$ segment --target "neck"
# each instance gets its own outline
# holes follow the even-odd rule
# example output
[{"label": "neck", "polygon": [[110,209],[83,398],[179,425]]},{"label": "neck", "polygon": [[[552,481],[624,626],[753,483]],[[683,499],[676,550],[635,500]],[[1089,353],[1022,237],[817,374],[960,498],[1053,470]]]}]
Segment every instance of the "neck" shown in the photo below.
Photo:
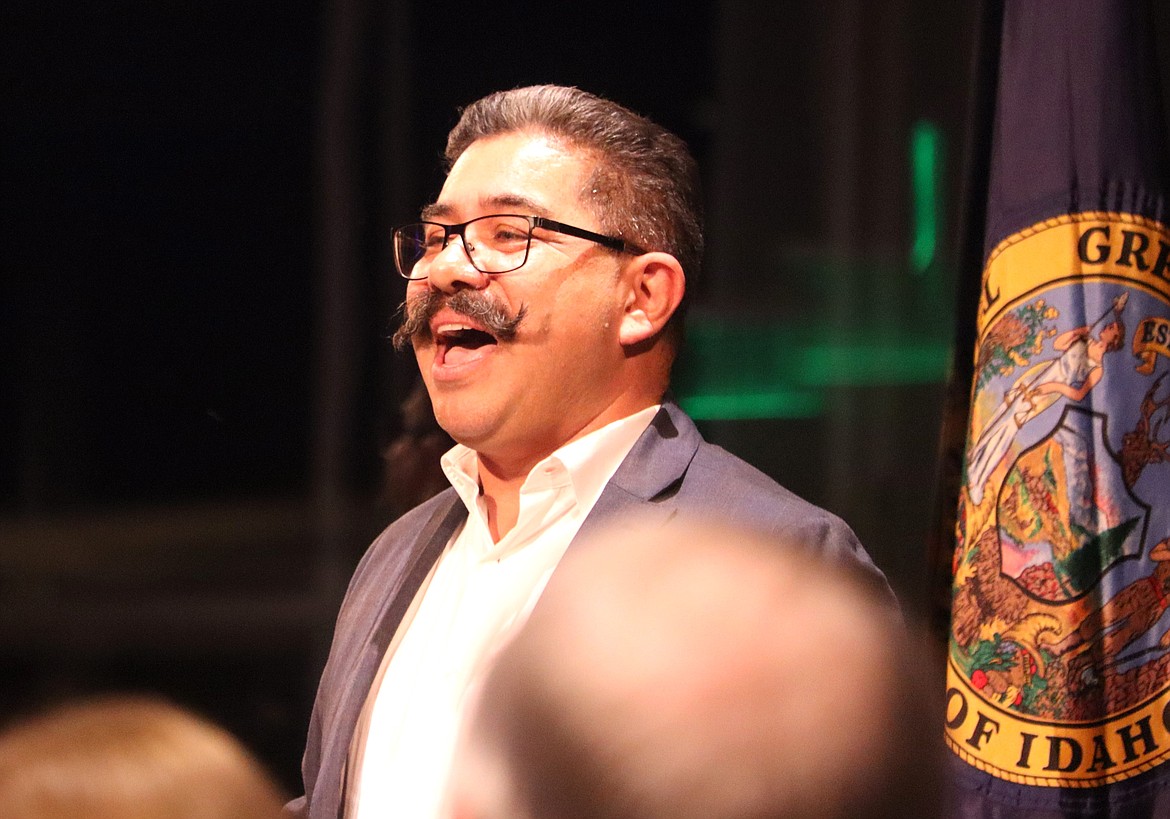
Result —
[{"label": "neck", "polygon": [[513,528],[518,520],[519,504],[519,492],[531,468],[535,463],[511,470],[503,469],[499,463],[479,455],[479,473],[481,490],[485,503],[489,529],[493,542],[497,542]]}]

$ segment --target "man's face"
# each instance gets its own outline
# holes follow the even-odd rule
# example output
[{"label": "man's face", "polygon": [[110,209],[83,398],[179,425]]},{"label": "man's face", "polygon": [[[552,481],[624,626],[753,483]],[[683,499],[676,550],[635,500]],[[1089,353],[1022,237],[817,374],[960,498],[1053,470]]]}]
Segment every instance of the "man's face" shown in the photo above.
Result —
[{"label": "man's face", "polygon": [[[533,237],[527,262],[517,271],[489,276],[474,269],[458,236],[427,267],[427,278],[409,282],[407,302],[431,291],[449,298],[463,291],[475,299],[490,299],[510,315],[523,314],[512,338],[485,332],[488,325],[444,305],[411,341],[439,423],[454,439],[477,450],[481,457],[526,468],[567,441],[612,419],[604,415],[622,389],[616,377],[625,356],[617,335],[622,308],[620,272],[623,258],[589,241],[538,229]],[[455,163],[436,202],[426,212],[428,220],[455,224],[484,215],[502,213],[543,216],[598,232],[600,225],[579,199],[590,165],[582,155],[539,134],[510,133],[474,142]]]}]

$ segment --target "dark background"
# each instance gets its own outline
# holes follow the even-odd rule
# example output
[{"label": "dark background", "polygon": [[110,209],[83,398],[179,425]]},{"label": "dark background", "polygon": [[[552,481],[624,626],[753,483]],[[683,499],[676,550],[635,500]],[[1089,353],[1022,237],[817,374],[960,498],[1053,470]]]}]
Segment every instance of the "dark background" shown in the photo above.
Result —
[{"label": "dark background", "polygon": [[[673,129],[692,145],[706,176],[710,251],[676,385],[708,436],[850,522],[911,609],[927,603],[926,541],[933,516],[939,423],[954,326],[955,252],[971,101],[975,3],[696,0],[683,7],[643,0],[594,4],[288,0],[281,2],[118,0],[97,4],[15,0],[0,11],[0,61],[4,73],[0,211],[0,722],[53,702],[97,691],[158,691],[229,726],[294,790],[311,699],[345,581],[369,539],[399,511],[404,484],[381,454],[404,428],[400,405],[414,384],[414,362],[393,354],[386,339],[404,289],[387,260],[389,229],[438,193],[442,143],[461,106],[492,90],[539,82],[574,84],[616,99]],[[914,135],[931,135],[933,243],[922,256],[923,189],[915,186]]]}]

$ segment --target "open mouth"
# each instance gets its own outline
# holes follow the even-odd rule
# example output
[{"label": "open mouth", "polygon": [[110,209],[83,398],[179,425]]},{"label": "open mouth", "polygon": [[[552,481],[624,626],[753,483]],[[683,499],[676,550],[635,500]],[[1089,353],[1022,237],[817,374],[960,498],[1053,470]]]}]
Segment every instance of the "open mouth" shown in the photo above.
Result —
[{"label": "open mouth", "polygon": [[439,351],[439,364],[454,366],[474,359],[485,354],[490,348],[498,343],[497,339],[489,332],[473,326],[458,324],[445,324],[435,328],[434,335]]}]

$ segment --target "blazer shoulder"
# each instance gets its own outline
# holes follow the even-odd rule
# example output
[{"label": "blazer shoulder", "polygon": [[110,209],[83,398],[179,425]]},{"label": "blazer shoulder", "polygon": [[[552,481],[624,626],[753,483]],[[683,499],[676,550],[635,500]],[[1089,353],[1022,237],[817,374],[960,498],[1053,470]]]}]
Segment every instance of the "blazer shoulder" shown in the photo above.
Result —
[{"label": "blazer shoulder", "polygon": [[886,585],[885,579],[849,525],[837,515],[806,500],[780,484],[762,471],[717,445],[703,442],[699,447],[675,496],[681,510],[704,509],[704,514],[725,519],[731,523],[746,526],[794,546],[805,549],[834,561],[854,564],[868,574],[875,575]]}]

